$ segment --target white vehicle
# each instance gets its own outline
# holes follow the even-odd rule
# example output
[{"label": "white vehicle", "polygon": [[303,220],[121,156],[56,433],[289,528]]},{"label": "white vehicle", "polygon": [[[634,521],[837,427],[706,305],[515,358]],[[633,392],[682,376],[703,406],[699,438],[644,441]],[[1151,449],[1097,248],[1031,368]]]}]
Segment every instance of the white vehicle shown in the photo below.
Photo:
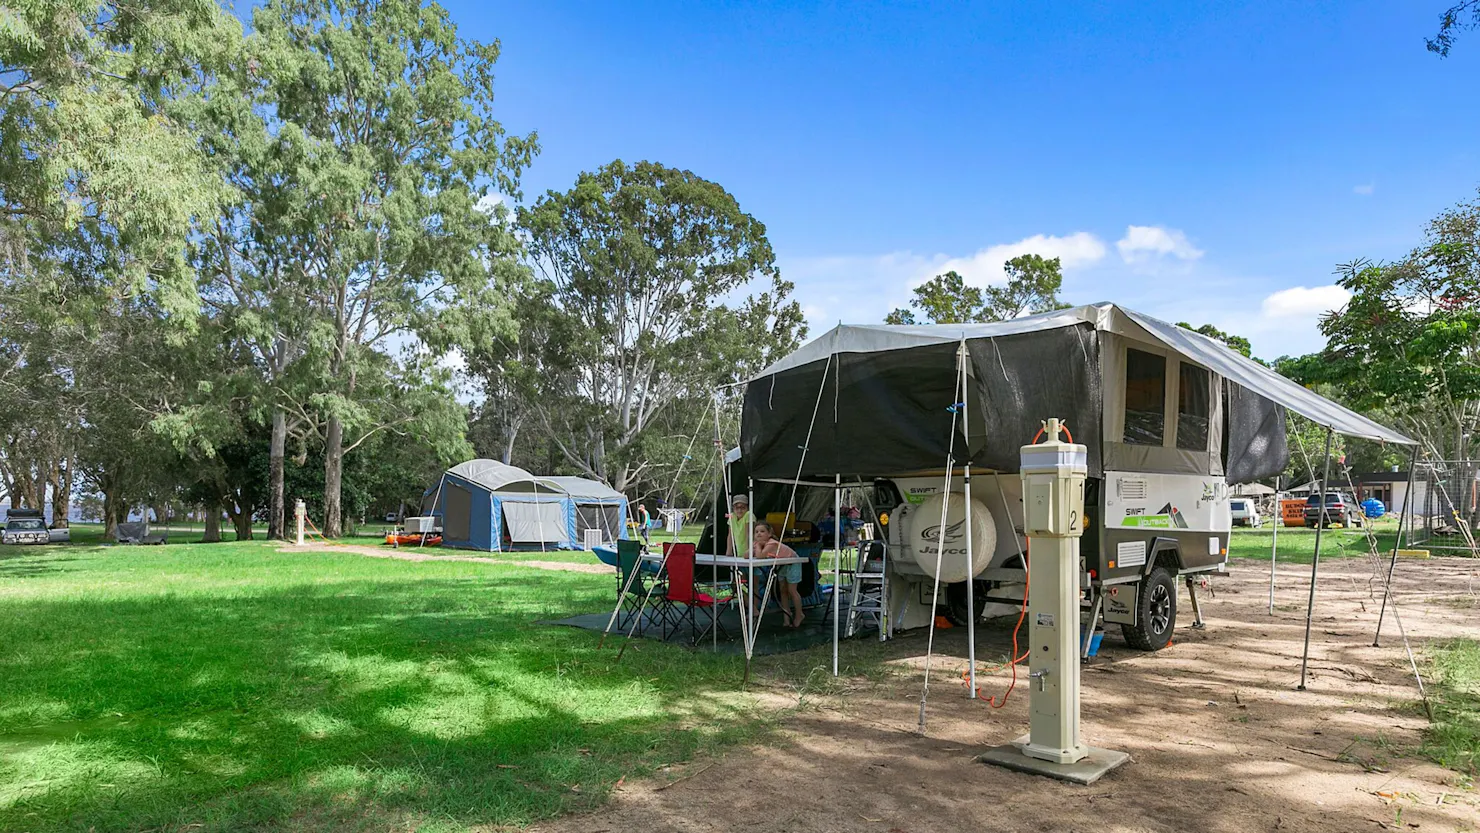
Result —
[{"label": "white vehicle", "polygon": [[[1128,644],[1147,651],[1167,646],[1175,625],[1179,578],[1193,591],[1195,574],[1226,570],[1231,520],[1229,485],[1277,475],[1288,463],[1284,410],[1292,411],[1344,434],[1405,445],[1413,441],[1313,393],[1203,335],[1109,304],[1097,304],[988,324],[838,326],[751,378],[745,393],[740,445],[727,482],[756,491],[751,505],[758,514],[784,509],[793,491],[800,517],[820,517],[838,489],[867,496],[867,514],[887,544],[887,624],[880,633],[929,625],[933,586],[938,578],[950,616],[959,622],[1018,610],[1026,593],[1020,453],[1050,417],[1060,419],[1087,450],[1083,534],[1078,540],[1088,637],[1100,620],[1120,625]],[[1190,595],[1196,626],[1201,626],[1196,597]]]},{"label": "white vehicle", "polygon": [[1262,526],[1262,518],[1253,499],[1247,498],[1231,498],[1229,502],[1232,526],[1246,526],[1257,528]]}]

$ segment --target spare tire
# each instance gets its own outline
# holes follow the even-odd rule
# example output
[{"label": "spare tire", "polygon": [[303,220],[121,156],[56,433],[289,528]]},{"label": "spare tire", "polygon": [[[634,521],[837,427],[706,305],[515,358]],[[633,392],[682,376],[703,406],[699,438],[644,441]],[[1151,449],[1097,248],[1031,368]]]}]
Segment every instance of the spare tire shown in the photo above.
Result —
[{"label": "spare tire", "polygon": [[[996,523],[990,511],[980,501],[973,499],[971,503],[971,555],[968,569],[966,546],[966,502],[963,494],[952,492],[949,496],[937,494],[931,496],[912,512],[908,543],[914,560],[921,570],[945,583],[961,582],[974,576],[989,565],[996,550],[997,538]],[[946,506],[944,534],[941,525],[942,505]]]}]

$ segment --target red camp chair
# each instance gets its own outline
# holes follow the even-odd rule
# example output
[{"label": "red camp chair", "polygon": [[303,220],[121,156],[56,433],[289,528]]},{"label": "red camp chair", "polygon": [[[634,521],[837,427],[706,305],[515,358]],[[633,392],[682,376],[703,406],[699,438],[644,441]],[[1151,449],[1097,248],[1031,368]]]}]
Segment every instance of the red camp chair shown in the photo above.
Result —
[{"label": "red camp chair", "polygon": [[[667,590],[660,602],[660,614],[662,618],[664,640],[671,632],[676,633],[686,621],[694,634],[691,642],[695,644],[716,628],[729,638],[719,621],[719,605],[727,601],[697,590],[695,583],[696,544],[664,542],[666,560]],[[697,613],[700,609],[707,612],[709,620],[703,632],[699,631]]]}]

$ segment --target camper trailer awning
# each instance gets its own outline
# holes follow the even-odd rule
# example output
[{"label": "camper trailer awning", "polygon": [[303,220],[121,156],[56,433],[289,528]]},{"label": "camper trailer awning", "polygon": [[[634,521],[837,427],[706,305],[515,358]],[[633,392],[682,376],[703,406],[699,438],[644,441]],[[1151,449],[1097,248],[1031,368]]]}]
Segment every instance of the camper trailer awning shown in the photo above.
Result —
[{"label": "camper trailer awning", "polygon": [[1322,426],[1347,436],[1407,446],[1416,445],[1415,441],[1319,395],[1209,337],[1129,310],[1121,310],[1132,320],[1169,347],[1196,362],[1210,368],[1232,381]]},{"label": "camper trailer awning", "polygon": [[760,372],[751,383],[828,358],[835,353],[877,353],[995,338],[1083,325],[1112,332],[1142,331],[1185,357],[1216,372],[1235,383],[1318,424],[1347,436],[1401,445],[1415,445],[1411,439],[1323,397],[1236,352],[1214,339],[1109,303],[1100,303],[1011,320],[982,324],[920,325],[840,325]]}]

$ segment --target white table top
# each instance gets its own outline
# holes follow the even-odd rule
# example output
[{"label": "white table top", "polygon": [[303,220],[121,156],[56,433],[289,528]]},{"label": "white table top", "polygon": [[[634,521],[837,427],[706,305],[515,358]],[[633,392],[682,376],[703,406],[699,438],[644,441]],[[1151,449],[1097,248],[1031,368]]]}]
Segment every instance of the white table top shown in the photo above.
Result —
[{"label": "white table top", "polygon": [[[733,556],[697,553],[695,557],[696,564],[706,566],[722,566],[744,568],[754,567],[759,568],[796,564],[808,564],[811,560],[804,556],[798,556],[786,558],[758,558],[750,559]],[[643,556],[644,560],[657,563],[662,562],[662,555],[658,553],[648,553]]]}]

